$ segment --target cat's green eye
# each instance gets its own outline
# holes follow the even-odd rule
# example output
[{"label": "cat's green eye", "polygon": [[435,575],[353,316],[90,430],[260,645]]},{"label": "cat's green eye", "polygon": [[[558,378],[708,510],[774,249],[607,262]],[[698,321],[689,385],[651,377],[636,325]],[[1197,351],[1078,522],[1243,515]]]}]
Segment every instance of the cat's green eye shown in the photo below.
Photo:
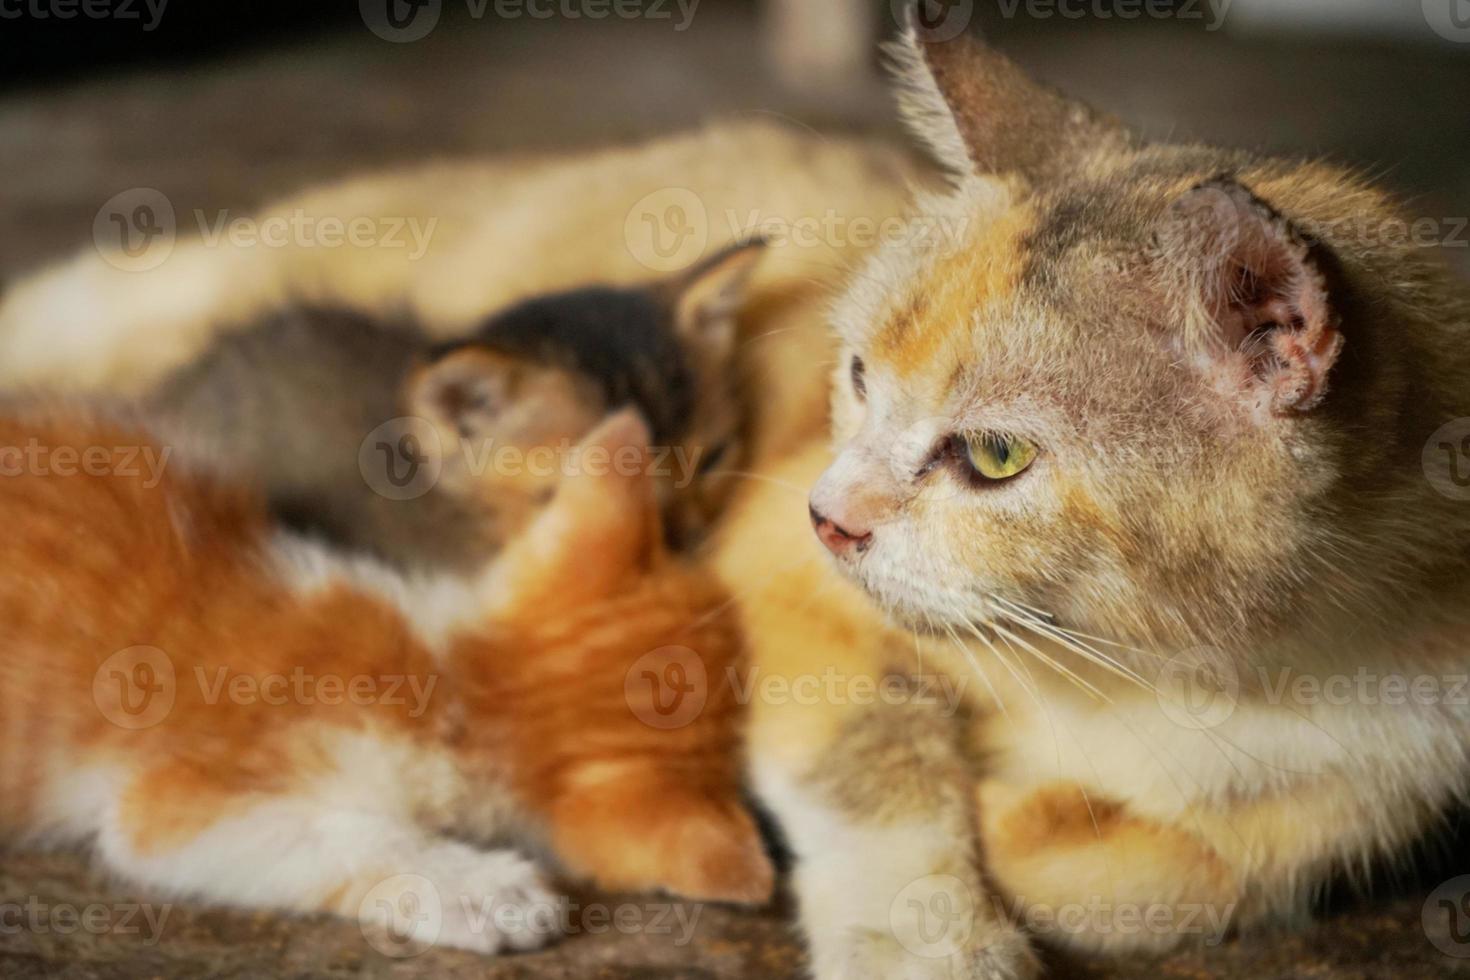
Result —
[{"label": "cat's green eye", "polygon": [[1027,469],[1036,459],[1038,452],[1036,445],[1019,437],[988,434],[976,434],[963,437],[967,460],[976,473],[987,479],[998,481],[1013,478]]}]

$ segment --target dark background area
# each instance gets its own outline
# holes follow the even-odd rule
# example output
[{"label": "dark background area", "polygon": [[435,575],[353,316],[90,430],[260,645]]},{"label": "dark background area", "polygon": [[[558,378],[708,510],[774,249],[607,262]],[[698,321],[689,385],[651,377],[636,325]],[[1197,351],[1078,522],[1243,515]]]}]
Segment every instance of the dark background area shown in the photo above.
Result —
[{"label": "dark background area", "polygon": [[[532,155],[637,139],[721,117],[757,114],[826,129],[900,134],[873,55],[851,72],[796,85],[777,69],[764,6],[744,0],[703,0],[685,32],[664,21],[472,17],[464,0],[444,0],[440,24],[424,40],[391,44],[367,29],[357,2],[171,0],[150,32],[146,3],[128,0],[137,19],[9,16],[42,0],[0,0],[0,280],[83,248],[99,206],[129,187],[158,187],[179,209],[244,210],[309,184],[365,170],[487,154]],[[1376,22],[1276,20],[1241,0],[1218,32],[1182,13],[1199,5],[1187,0],[1168,18],[1043,17],[978,2],[974,26],[1036,74],[1160,137],[1193,138],[1296,155],[1321,156],[1363,167],[1406,197],[1411,215],[1440,222],[1445,260],[1470,277],[1470,215],[1470,36],[1456,44],[1413,16],[1421,0],[1370,0],[1409,14]],[[393,965],[374,961],[350,924],[185,910],[157,948],[94,937],[0,935],[0,976],[291,976],[676,977],[793,977],[801,961],[780,915],[707,910],[696,949],[669,950],[640,937],[580,938],[548,953],[491,962],[451,952]],[[1159,964],[1063,965],[1056,977],[1364,978],[1470,976],[1470,960],[1440,955],[1421,924],[1425,896],[1440,882],[1470,869],[1467,824],[1455,817],[1452,832],[1412,864],[1383,870],[1371,901],[1350,887],[1334,888],[1325,924],[1296,936],[1266,936],[1202,954],[1187,952]],[[80,903],[117,897],[69,857],[0,857],[0,898],[37,893]],[[875,27],[893,30],[886,0],[865,8]]]},{"label": "dark background area", "polygon": [[[0,207],[9,231],[0,242],[0,276],[11,276],[82,245],[99,206],[123,189],[155,186],[182,209],[247,209],[275,196],[352,171],[493,152],[534,153],[626,141],[732,115],[761,113],[821,127],[898,133],[874,52],[849,73],[817,72],[793,83],[773,53],[768,5],[745,0],[702,0],[686,31],[667,20],[496,17],[494,4],[444,0],[436,29],[420,41],[390,44],[367,29],[357,2],[297,3],[269,0],[211,4],[171,0],[151,32],[144,0],[90,0],[136,18],[13,18],[33,5],[83,3],[88,0],[0,0]],[[1470,29],[1461,44],[1445,40],[1422,18],[1314,29],[1259,14],[1274,3],[1321,8],[1323,0],[1233,0],[1220,30],[1210,30],[1208,0],[1178,0],[1177,16],[1134,19],[1034,15],[1056,0],[976,0],[972,25],[1034,72],[1156,136],[1199,139],[1296,155],[1323,156],[1364,168],[1410,199],[1412,215],[1440,221],[1449,235],[1458,216],[1470,215],[1470,110]],[[888,0],[871,0],[864,9],[876,32],[894,29]],[[1441,249],[1470,276],[1470,232]],[[1417,8],[1421,0],[1340,0],[1343,7]]]}]

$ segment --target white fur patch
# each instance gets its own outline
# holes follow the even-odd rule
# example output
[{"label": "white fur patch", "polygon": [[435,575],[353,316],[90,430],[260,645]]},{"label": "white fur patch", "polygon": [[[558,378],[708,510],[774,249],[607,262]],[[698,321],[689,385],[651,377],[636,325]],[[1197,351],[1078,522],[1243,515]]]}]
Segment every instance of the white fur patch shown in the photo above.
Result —
[{"label": "white fur patch", "polygon": [[356,590],[384,601],[400,612],[427,646],[441,655],[448,641],[459,631],[476,624],[484,616],[488,606],[480,583],[474,578],[445,573],[429,574],[408,574],[370,556],[345,552],[327,542],[283,529],[268,542],[267,553],[272,570],[297,593],[307,596],[338,587]]},{"label": "white fur patch", "polygon": [[908,28],[894,41],[886,45],[884,50],[890,62],[900,114],[908,130],[931,151],[936,160],[957,178],[974,173],[976,169],[954,115],[939,88],[924,55],[922,44],[913,28]]}]

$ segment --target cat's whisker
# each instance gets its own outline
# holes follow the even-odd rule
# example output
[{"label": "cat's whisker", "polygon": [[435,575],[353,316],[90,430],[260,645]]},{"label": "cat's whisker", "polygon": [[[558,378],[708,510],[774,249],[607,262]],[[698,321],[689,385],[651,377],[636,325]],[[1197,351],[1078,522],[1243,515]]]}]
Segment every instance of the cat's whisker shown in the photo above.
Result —
[{"label": "cat's whisker", "polygon": [[[989,687],[989,678],[969,644],[963,641],[951,625],[945,622],[944,627],[951,640],[970,662],[970,666],[977,671]],[[1031,700],[1036,702],[1036,707],[1041,708],[1041,700],[1014,668],[1000,655],[1000,651],[991,644],[991,651],[998,663],[1016,680],[1016,684]],[[1001,710],[1010,718],[1010,714],[1005,708],[1005,702],[1000,700],[1000,693],[991,685],[991,691],[1001,706]]]},{"label": "cat's whisker", "polygon": [[1042,609],[1014,599],[991,594],[989,598],[1006,605],[1024,610],[1041,619],[1051,628],[1073,637],[1121,649],[1137,655],[1159,657],[1164,655],[1142,649],[1120,641],[1081,632],[1070,627],[1061,626],[1055,615]]},{"label": "cat's whisker", "polygon": [[1135,671],[1091,646],[1076,639],[1067,631],[1018,608],[1000,596],[989,596],[1006,616],[1023,629],[1029,628],[1056,642],[1064,648],[1103,668],[1152,692],[1156,690],[1154,685]]},{"label": "cat's whisker", "polygon": [[1004,716],[1010,721],[1010,713],[998,690],[980,665],[972,650],[961,639],[949,624],[945,623],[944,628],[955,646],[966,658],[975,672],[979,675]]},{"label": "cat's whisker", "polygon": [[1034,656],[1047,666],[1066,678],[1079,688],[1096,698],[1105,702],[1109,700],[1097,687],[1083,678],[1074,671],[1043,652],[1033,644],[1003,626],[998,622],[993,620],[988,624],[997,634],[1016,644]]},{"label": "cat's whisker", "polygon": [[780,335],[793,333],[809,328],[805,325],[797,326],[793,325],[764,332],[745,339],[738,345],[738,349],[743,350],[761,340]]},{"label": "cat's whisker", "polygon": [[707,475],[712,478],[717,476],[723,478],[728,477],[767,483],[799,494],[804,497],[808,495],[808,490],[791,482],[750,471],[729,469],[731,470],[716,470]]}]

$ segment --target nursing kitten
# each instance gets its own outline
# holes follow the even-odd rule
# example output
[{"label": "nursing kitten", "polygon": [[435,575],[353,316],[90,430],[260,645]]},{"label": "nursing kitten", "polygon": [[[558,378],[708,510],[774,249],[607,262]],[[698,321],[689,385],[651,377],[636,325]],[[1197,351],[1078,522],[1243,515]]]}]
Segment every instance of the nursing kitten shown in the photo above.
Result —
[{"label": "nursing kitten", "polygon": [[742,456],[750,463],[775,457],[826,429],[830,340],[822,319],[842,276],[900,218],[911,183],[933,180],[913,154],[882,139],[834,135],[762,117],[742,117],[654,139],[527,161],[494,157],[393,168],[309,187],[260,209],[253,220],[379,221],[382,228],[410,223],[433,228],[421,255],[393,240],[326,248],[300,242],[264,249],[182,235],[169,248],[167,261],[145,271],[93,243],[16,280],[0,298],[0,389],[44,388],[74,394],[136,397],[201,355],[221,329],[252,324],[293,302],[359,311],[389,319],[392,311],[408,311],[435,340],[450,341],[470,331],[494,310],[590,282],[636,288],[652,275],[690,268],[733,243],[763,234],[772,242],[752,277],[738,327],[735,374],[761,397],[740,400],[749,420]]},{"label": "nursing kitten", "polygon": [[631,404],[652,423],[666,526],[676,543],[694,542],[717,512],[732,481],[709,477],[737,457],[741,422],[733,371],[734,321],[764,243],[755,241],[727,249],[669,281],[643,288],[595,287],[538,297],[488,317],[466,338],[437,344],[409,319],[394,321],[341,309],[290,304],[251,328],[222,330],[202,356],[164,381],[148,398],[151,414],[225,452],[242,474],[261,483],[275,511],[290,524],[404,566],[474,570],[526,521],[553,490],[576,442],[613,409]]},{"label": "nursing kitten", "polygon": [[[1470,308],[1463,288],[1401,233],[1403,214],[1387,196],[1343,170],[1207,148],[1146,143],[1113,122],[1026,79],[1013,65],[968,39],[926,44],[909,35],[899,50],[908,121],[955,176],[949,193],[920,196],[914,208],[960,230],[948,248],[924,253],[889,245],[856,278],[834,317],[844,348],[834,390],[835,452],[817,446],[773,472],[726,526],[720,567],[740,594],[757,674],[786,683],[836,672],[844,697],[754,701],[750,751],[758,785],[797,853],[796,887],[817,977],[1020,977],[1036,970],[1025,931],[1082,952],[1160,950],[1255,925],[1300,921],[1329,877],[1400,855],[1468,791],[1470,712],[1454,694],[1470,663],[1470,514],[1462,470],[1470,413]],[[904,697],[858,699],[858,682],[937,671],[964,690],[960,701],[938,699],[918,681]],[[774,561],[767,542],[792,539],[810,517],[817,535]],[[1362,673],[1383,685],[1345,699],[1331,694]],[[1441,681],[1427,697],[1391,694],[1418,678]],[[807,502],[785,488],[816,483]]]},{"label": "nursing kitten", "polygon": [[[7,840],[88,846],[105,868],[150,891],[250,907],[338,912],[412,943],[441,943],[488,952],[543,944],[555,898],[537,867],[514,852],[466,841],[548,842],[572,869],[613,888],[665,887],[695,897],[755,901],[768,893],[772,874],[755,827],[741,805],[736,743],[740,718],[731,686],[741,651],[737,635],[714,614],[725,599],[708,577],[664,553],[647,465],[648,429],[631,411],[598,426],[582,446],[623,463],[565,479],[547,508],[483,575],[466,580],[413,578],[276,529],[256,497],[179,457],[137,425],[72,410],[10,409],[0,421],[0,459],[22,452],[26,463],[0,482],[0,520],[8,530],[0,600],[6,635],[0,667],[0,825]],[[658,672],[694,656],[707,668],[701,710],[670,728],[641,700],[636,671]],[[167,462],[150,476],[131,461],[139,457]]]}]

